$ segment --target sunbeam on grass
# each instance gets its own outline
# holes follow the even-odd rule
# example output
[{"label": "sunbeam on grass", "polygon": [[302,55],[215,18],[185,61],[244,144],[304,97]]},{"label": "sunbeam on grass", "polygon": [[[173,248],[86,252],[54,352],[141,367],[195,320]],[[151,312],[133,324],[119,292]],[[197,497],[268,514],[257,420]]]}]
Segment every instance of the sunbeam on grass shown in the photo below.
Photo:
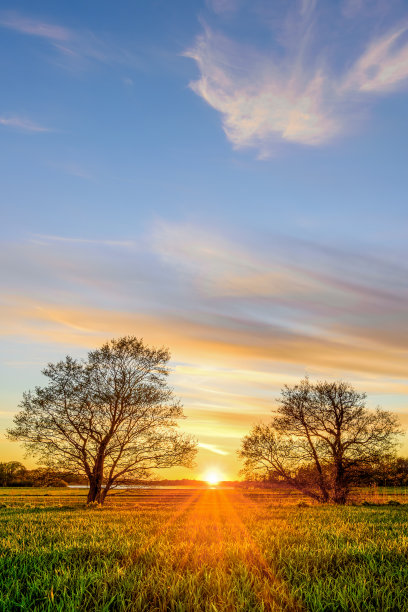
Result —
[{"label": "sunbeam on grass", "polygon": [[134,491],[112,498],[104,509],[86,509],[78,501],[82,499],[78,492],[64,493],[64,503],[58,503],[58,493],[50,492],[46,499],[55,501],[47,506],[36,505],[34,492],[26,496],[28,508],[22,502],[13,506],[6,502],[0,512],[0,556],[1,610],[124,610],[185,611],[346,610],[408,610],[408,552],[408,506],[298,507],[297,500],[284,503],[281,497],[268,493],[211,488],[202,490],[174,490]]}]

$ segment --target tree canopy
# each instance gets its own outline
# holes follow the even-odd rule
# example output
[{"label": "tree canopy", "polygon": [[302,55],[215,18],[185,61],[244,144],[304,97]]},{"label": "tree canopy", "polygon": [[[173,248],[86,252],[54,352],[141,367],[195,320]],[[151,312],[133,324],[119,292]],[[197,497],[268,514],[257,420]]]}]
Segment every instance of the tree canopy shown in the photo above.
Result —
[{"label": "tree canopy", "polygon": [[297,385],[283,388],[279,402],[271,422],[254,426],[251,432],[243,439],[239,455],[244,461],[244,473],[251,474],[273,475],[292,487],[321,502],[345,503],[352,485],[356,480],[360,471],[392,454],[400,431],[396,417],[392,413],[378,408],[371,412],[365,407],[366,394],[358,392],[347,382],[319,382],[312,384],[307,378]]},{"label": "tree canopy", "polygon": [[189,436],[177,431],[178,420],[184,418],[182,407],[167,384],[169,353],[167,349],[149,348],[138,338],[130,336],[108,341],[101,348],[89,352],[87,360],[79,361],[67,356],[65,360],[47,366],[42,372],[48,379],[47,386],[37,388],[24,394],[19,413],[14,418],[14,427],[9,432],[9,438],[23,442],[29,452],[37,456],[47,467],[85,474],[90,484],[88,502],[103,502],[109,490],[128,478],[147,478],[151,470],[179,465],[191,466],[197,449],[196,442]]}]

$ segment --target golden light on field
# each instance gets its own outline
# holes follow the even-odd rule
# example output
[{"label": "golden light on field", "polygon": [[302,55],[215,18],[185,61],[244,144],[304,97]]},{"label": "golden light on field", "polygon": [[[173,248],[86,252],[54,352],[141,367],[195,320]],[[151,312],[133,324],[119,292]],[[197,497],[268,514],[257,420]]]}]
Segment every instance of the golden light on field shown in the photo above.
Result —
[{"label": "golden light on field", "polygon": [[207,471],[204,478],[206,482],[210,485],[218,485],[222,478],[218,470],[214,469],[210,469],[212,470]]}]

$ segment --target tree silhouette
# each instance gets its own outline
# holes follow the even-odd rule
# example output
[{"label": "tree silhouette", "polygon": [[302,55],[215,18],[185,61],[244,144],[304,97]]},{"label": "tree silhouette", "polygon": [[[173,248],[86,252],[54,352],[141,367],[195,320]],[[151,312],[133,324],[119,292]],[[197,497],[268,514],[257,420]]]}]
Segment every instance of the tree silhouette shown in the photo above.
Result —
[{"label": "tree silhouette", "polygon": [[247,475],[257,473],[265,475],[273,474],[292,487],[321,502],[345,503],[359,471],[389,455],[395,447],[397,436],[400,432],[396,417],[389,412],[378,408],[370,412],[365,406],[366,394],[357,392],[347,382],[318,382],[314,385],[307,379],[292,387],[285,386],[271,422],[254,426],[251,432],[243,439],[239,455],[244,461],[244,471]]},{"label": "tree silhouette", "polygon": [[135,337],[124,337],[105,343],[100,349],[89,351],[87,361],[78,361],[68,356],[65,360],[48,366],[42,373],[49,379],[48,385],[24,394],[20,412],[14,418],[15,427],[8,432],[11,439],[22,441],[29,452],[38,456],[49,468],[62,469],[85,474],[89,482],[88,502],[103,503],[108,492],[126,478],[146,478],[152,469],[181,465],[190,466],[195,455],[197,445],[191,438],[176,431],[178,420],[184,417],[182,407],[167,384],[169,353],[167,349],[150,348]]}]

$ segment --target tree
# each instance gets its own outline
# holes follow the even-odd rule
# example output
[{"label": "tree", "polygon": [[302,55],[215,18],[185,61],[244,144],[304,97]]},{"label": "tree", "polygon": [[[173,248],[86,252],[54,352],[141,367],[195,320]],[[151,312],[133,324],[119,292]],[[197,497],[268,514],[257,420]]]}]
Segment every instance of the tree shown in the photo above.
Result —
[{"label": "tree", "polygon": [[0,463],[0,486],[6,487],[10,485],[14,481],[24,476],[26,472],[26,468],[19,462],[13,461],[14,462]]},{"label": "tree", "polygon": [[401,457],[393,457],[388,460],[386,460],[380,463],[376,468],[371,476],[371,480],[370,484],[374,483],[380,486],[388,486],[397,487],[402,486],[406,487],[408,484],[408,459]]},{"label": "tree", "polygon": [[345,503],[349,494],[351,486],[355,483],[360,471],[380,461],[394,450],[397,437],[400,432],[396,416],[379,408],[371,412],[365,407],[366,394],[357,392],[347,382],[318,382],[314,385],[306,378],[293,387],[285,386],[281,393],[278,406],[270,423],[255,425],[250,433],[243,439],[239,455],[244,461],[244,474],[260,473],[279,477],[288,485],[321,502]]},{"label": "tree", "polygon": [[87,360],[79,361],[67,356],[64,361],[49,365],[42,372],[49,380],[48,385],[24,394],[20,412],[14,418],[15,427],[8,432],[10,439],[22,441],[30,453],[36,454],[48,468],[82,473],[87,477],[89,484],[88,502],[103,503],[110,489],[129,477],[146,478],[152,469],[181,465],[190,466],[196,452],[196,441],[176,431],[177,421],[184,417],[182,407],[167,384],[169,353],[167,349],[148,348],[141,340],[134,337],[124,337],[105,343],[100,349],[89,351]]}]

